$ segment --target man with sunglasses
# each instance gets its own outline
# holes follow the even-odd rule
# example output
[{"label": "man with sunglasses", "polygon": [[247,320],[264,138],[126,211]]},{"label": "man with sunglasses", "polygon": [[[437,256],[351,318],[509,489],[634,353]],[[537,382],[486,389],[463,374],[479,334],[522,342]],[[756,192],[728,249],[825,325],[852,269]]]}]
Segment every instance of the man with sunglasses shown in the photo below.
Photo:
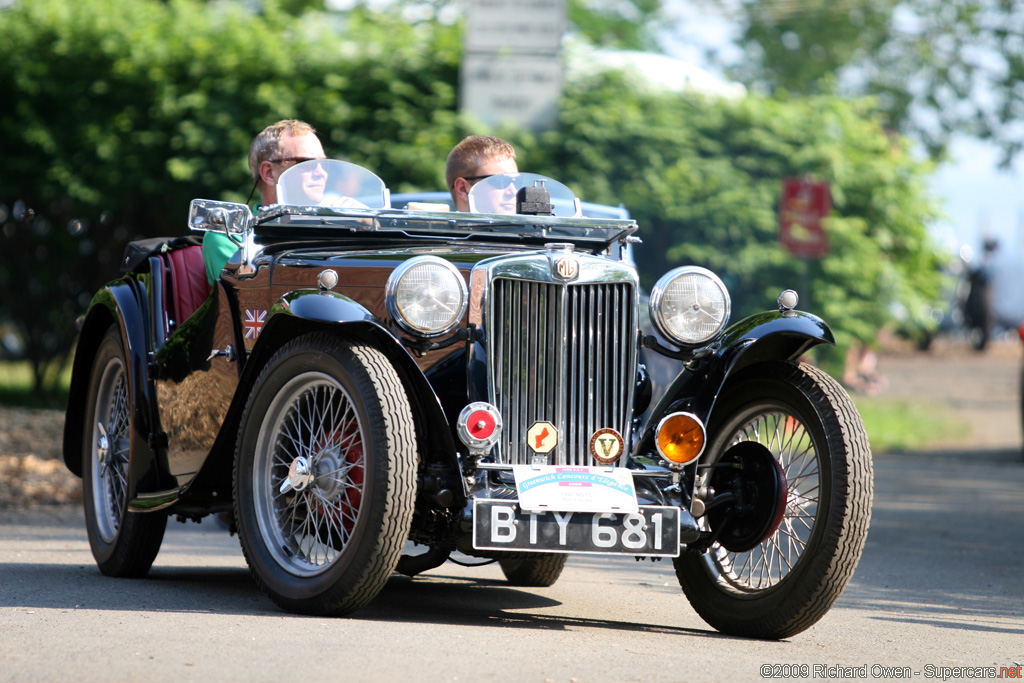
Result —
[{"label": "man with sunglasses", "polygon": [[[263,206],[277,203],[276,188],[278,179],[283,172],[300,162],[326,158],[322,145],[316,134],[315,129],[307,123],[296,120],[283,120],[269,126],[259,133],[252,142],[248,158],[248,164],[254,181],[253,192],[259,189]],[[239,250],[239,245],[223,233],[207,232],[203,239],[203,253],[208,281],[212,284],[219,276],[225,264]]]},{"label": "man with sunglasses", "polygon": [[489,136],[469,136],[456,145],[448,155],[446,166],[446,181],[457,211],[469,212],[468,195],[470,190],[477,182],[495,175],[517,173],[516,152],[510,143],[497,137]]}]

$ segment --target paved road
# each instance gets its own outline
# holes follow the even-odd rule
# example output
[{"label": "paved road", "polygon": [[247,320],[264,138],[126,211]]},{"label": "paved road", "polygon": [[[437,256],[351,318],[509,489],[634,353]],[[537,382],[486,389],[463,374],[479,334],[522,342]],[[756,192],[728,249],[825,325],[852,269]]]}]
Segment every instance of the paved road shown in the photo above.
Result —
[{"label": "paved road", "polygon": [[851,584],[830,614],[808,631],[782,643],[725,638],[709,629],[689,607],[667,562],[572,558],[561,580],[551,589],[508,588],[496,566],[468,569],[449,564],[412,580],[396,576],[377,600],[352,618],[333,620],[284,615],[262,596],[250,579],[236,540],[212,524],[172,524],[150,577],[142,581],[103,578],[94,567],[78,508],[43,508],[29,513],[0,509],[0,681],[151,681],[157,677],[188,681],[487,681],[568,682],[755,681],[765,664],[806,666],[812,680],[836,679],[861,667],[868,680],[880,680],[886,672],[872,666],[910,667],[911,677],[963,680],[969,671],[950,672],[957,667],[1011,666],[1024,660],[1024,474],[1017,414],[1019,348],[1011,346],[978,356],[940,348],[928,356],[883,357],[880,367],[895,398],[945,402],[973,427],[942,450],[928,453],[877,455],[874,515],[865,555]]},{"label": "paved road", "polygon": [[[260,594],[249,577],[236,541],[212,524],[172,524],[150,579],[118,580],[101,577],[93,564],[78,509],[50,509],[29,513],[0,513],[0,681],[150,681],[157,677],[188,681],[330,680],[335,681],[753,681],[764,664],[867,667],[868,679],[881,679],[882,667],[908,666],[922,679],[944,667],[1010,666],[1024,660],[1024,470],[1016,448],[966,452],[877,455],[874,516],[866,553],[850,587],[830,613],[811,630],[783,642],[752,641],[722,636],[710,630],[692,611],[677,586],[670,564],[575,558],[552,589],[514,589],[504,584],[495,565],[469,570],[450,563],[414,580],[395,576],[378,600],[352,618],[331,620],[284,615]],[[833,678],[844,671],[808,668]]]}]

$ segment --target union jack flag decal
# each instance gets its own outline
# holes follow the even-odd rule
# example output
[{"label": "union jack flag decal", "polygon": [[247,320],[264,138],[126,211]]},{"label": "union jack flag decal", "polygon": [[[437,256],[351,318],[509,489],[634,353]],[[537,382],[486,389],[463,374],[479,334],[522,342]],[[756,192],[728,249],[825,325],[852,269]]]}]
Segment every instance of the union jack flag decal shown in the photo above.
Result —
[{"label": "union jack flag decal", "polygon": [[245,309],[244,332],[245,339],[257,339],[265,322],[267,311],[258,309]]}]

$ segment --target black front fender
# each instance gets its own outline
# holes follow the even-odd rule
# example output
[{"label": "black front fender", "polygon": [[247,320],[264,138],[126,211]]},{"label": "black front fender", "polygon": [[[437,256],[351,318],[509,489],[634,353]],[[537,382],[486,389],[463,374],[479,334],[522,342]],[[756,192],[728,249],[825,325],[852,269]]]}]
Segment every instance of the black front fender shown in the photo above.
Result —
[{"label": "black front fender", "polygon": [[634,450],[634,454],[649,453],[654,451],[654,430],[665,415],[679,411],[691,412],[706,424],[719,393],[728,378],[746,367],[769,360],[797,360],[812,347],[822,344],[835,345],[834,336],[826,323],[814,315],[797,311],[771,311],[753,315],[731,326],[717,345],[716,351],[685,366],[651,412],[643,433]]},{"label": "black front fender", "polygon": [[271,321],[277,315],[284,313],[302,319],[322,322],[343,323],[376,321],[374,316],[363,306],[349,297],[333,292],[322,292],[315,290],[296,290],[283,295],[272,308],[269,315]]}]

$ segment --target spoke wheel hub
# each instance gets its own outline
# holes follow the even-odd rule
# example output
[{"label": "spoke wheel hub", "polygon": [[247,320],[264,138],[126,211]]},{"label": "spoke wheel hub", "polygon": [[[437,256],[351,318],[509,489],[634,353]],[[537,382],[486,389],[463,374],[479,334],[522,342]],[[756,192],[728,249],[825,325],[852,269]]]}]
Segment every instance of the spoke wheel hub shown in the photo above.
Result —
[{"label": "spoke wheel hub", "polygon": [[298,491],[304,491],[314,480],[314,475],[310,466],[309,462],[305,456],[299,456],[293,460],[290,466],[287,481],[291,489]]},{"label": "spoke wheel hub", "polygon": [[711,478],[711,485],[717,493],[732,493],[732,503],[708,511],[708,515],[712,530],[721,530],[717,540],[722,547],[731,552],[747,552],[772,536],[779,527],[784,517],[789,496],[787,479],[781,466],[768,448],[755,442],[743,441],[729,448],[718,463],[731,466],[716,469]]},{"label": "spoke wheel hub", "polygon": [[99,435],[97,439],[97,459],[100,471],[100,476],[104,476],[109,465],[110,457],[110,440],[105,427],[101,422],[97,422],[97,431]]}]

